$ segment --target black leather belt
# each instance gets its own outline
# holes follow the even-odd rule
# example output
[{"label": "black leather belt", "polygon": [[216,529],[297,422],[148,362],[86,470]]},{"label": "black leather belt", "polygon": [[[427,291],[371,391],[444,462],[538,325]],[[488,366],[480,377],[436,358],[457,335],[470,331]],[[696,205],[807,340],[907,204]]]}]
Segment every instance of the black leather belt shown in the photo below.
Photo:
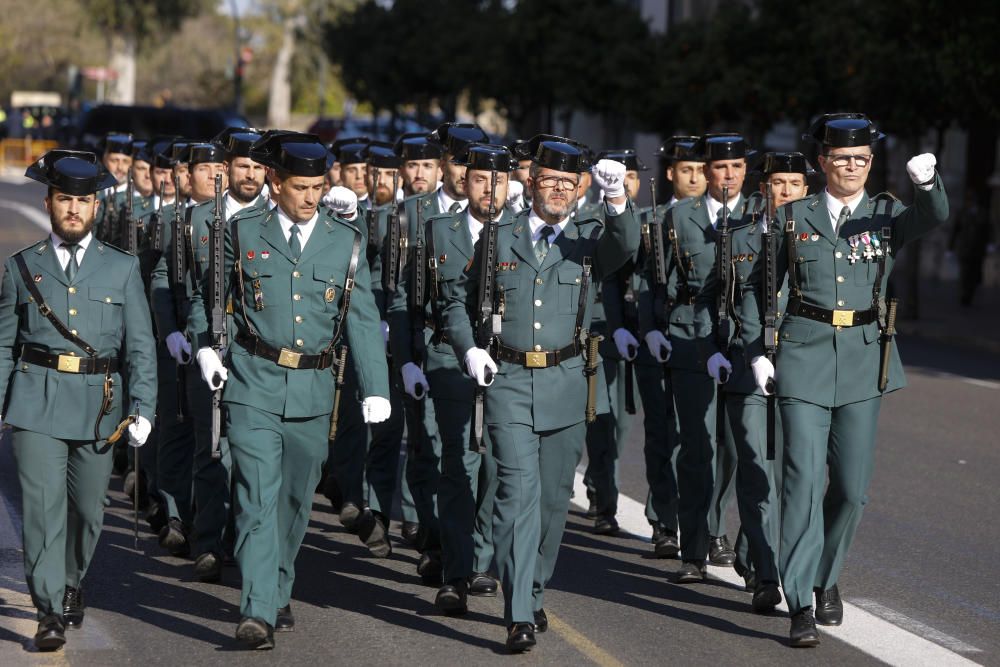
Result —
[{"label": "black leather belt", "polygon": [[285,348],[275,348],[256,337],[241,331],[236,335],[236,342],[254,356],[261,357],[273,362],[279,366],[292,369],[311,369],[324,370],[335,365],[336,355],[332,351],[328,353],[315,355],[308,355]]},{"label": "black leather belt", "polygon": [[562,362],[580,355],[582,350],[578,344],[574,343],[555,351],[522,351],[510,347],[497,340],[493,347],[494,356],[499,361],[516,364],[528,368],[545,368],[555,366]]},{"label": "black leather belt", "polygon": [[119,367],[118,361],[116,357],[101,358],[95,357],[78,356],[69,354],[52,354],[39,349],[23,346],[19,361],[49,368],[62,372],[84,374],[97,374],[104,375],[117,372]]},{"label": "black leather belt", "polygon": [[806,304],[799,299],[790,299],[786,311],[788,315],[801,316],[816,321],[836,326],[847,327],[864,325],[877,321],[878,317],[877,309],[873,308],[865,310],[831,310]]}]

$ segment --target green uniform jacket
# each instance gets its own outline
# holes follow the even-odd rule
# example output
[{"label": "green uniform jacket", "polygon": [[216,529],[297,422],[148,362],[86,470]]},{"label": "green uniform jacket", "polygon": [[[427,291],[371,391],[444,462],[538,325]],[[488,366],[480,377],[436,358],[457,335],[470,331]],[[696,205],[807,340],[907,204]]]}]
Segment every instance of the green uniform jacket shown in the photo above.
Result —
[{"label": "green uniform jacket", "polygon": [[[234,320],[237,331],[247,331],[250,324],[266,344],[315,356],[327,349],[340,320],[340,308],[357,228],[332,214],[327,207],[318,208],[319,217],[299,260],[295,261],[281,229],[276,211],[258,209],[255,214],[240,215],[226,231],[225,252],[226,293],[233,289]],[[253,355],[231,340],[225,362],[230,374],[222,398],[227,402],[242,404],[288,418],[307,418],[331,413],[336,378],[331,370],[290,369]],[[369,275],[362,242],[348,319],[344,330],[357,373],[362,396],[379,396],[389,399],[388,372]],[[207,301],[207,281],[194,293],[189,328],[198,347],[210,346],[210,305]],[[235,267],[232,233],[238,227],[241,254],[239,265]],[[245,291],[242,301],[234,281],[234,270],[241,270]],[[257,307],[253,284],[258,281],[261,298]]]},{"label": "green uniform jacket", "polygon": [[[512,222],[500,226],[498,235],[496,287],[503,306],[502,332],[499,337],[506,345],[522,351],[550,351],[562,348],[573,342],[581,285],[584,258],[590,258],[593,270],[582,323],[584,330],[589,326],[594,294],[603,278],[620,267],[634,255],[638,247],[640,232],[630,203],[620,215],[607,217],[607,225],[596,219],[572,218],[557,238],[540,267],[533,248],[527,210],[516,215]],[[533,369],[501,362],[493,384],[487,389],[486,418],[488,423],[516,423],[530,425],[537,431],[559,429],[582,422],[585,417],[587,385],[583,375],[584,359],[581,354],[551,368]],[[442,283],[446,330],[458,358],[464,360],[466,352],[477,345],[470,321],[475,310],[478,293],[479,269],[477,261],[460,260],[467,268],[455,281]],[[606,398],[606,392],[598,392],[598,396]]]},{"label": "green uniform jacket", "polygon": [[[132,400],[140,401],[140,414],[152,422],[155,412],[157,388],[155,343],[152,335],[149,312],[137,258],[93,238],[80,261],[80,269],[70,284],[48,239],[20,251],[38,288],[55,315],[98,351],[98,357],[117,357],[124,348],[130,395],[125,404],[130,411]],[[67,373],[18,361],[22,344],[40,348],[52,354],[87,354],[62,337],[38,309],[26,287],[12,257],[5,264],[0,303],[0,397],[5,423],[60,439],[93,441],[94,427],[102,402],[104,375]],[[101,423],[101,438],[109,437],[123,417],[122,382],[119,373],[114,373],[115,393],[111,412]]]},{"label": "green uniform jacket", "polygon": [[[881,292],[883,296],[898,250],[946,221],[949,212],[948,199],[939,176],[933,187],[930,191],[915,189],[914,204],[908,207],[893,199],[891,203],[891,218],[881,214],[886,205],[880,201],[889,194],[871,198],[866,193],[850,218],[835,237],[823,192],[792,203],[794,230],[795,276],[788,275],[789,290],[793,292],[797,281],[804,303],[827,309],[864,310],[871,309],[877,262],[862,260],[850,264],[848,237],[868,231],[883,239],[883,227],[891,228],[891,241],[881,243],[881,248],[889,250]],[[786,315],[780,329],[775,378],[778,396],[795,398],[826,407],[836,407],[877,397],[881,347],[879,323],[875,322],[859,326],[837,327],[795,315]],[[764,353],[759,313],[761,274],[759,263],[753,277],[754,288],[744,302],[743,336],[749,360]],[[905,379],[897,348],[893,345],[886,392],[905,387]],[[777,281],[782,282],[789,270],[787,242],[783,233],[778,242]],[[786,209],[783,205],[778,212],[779,229],[785,229]]]}]

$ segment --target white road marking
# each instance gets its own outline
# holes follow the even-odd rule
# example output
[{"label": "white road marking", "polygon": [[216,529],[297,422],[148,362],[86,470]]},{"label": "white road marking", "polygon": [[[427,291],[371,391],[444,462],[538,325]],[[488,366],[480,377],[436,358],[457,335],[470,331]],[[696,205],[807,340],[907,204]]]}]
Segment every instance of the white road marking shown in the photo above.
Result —
[{"label": "white road marking", "polygon": [[[844,623],[839,627],[822,627],[820,633],[834,637],[888,664],[911,667],[915,665],[974,665],[978,664],[957,653],[982,653],[978,649],[885,607],[868,600],[849,602],[844,600]],[[646,542],[650,541],[651,529],[645,515],[645,505],[620,494],[616,516],[622,531]],[[733,569],[709,566],[709,575],[741,588],[745,582]],[[575,476],[573,504],[586,511],[588,502],[582,472],[578,470]],[[788,611],[785,602],[778,608]]]},{"label": "white road marking", "polygon": [[0,207],[9,209],[14,211],[26,218],[37,226],[46,231],[51,231],[50,220],[47,214],[39,208],[26,205],[22,203],[13,201],[0,199]]},{"label": "white road marking", "polygon": [[959,378],[964,382],[976,386],[996,390],[1000,389],[1000,382],[989,381],[969,378]]}]

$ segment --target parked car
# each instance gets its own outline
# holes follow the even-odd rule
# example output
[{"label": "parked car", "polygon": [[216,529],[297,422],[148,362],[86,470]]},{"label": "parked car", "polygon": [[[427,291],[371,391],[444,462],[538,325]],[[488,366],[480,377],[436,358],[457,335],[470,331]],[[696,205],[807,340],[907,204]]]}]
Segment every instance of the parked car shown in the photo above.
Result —
[{"label": "parked car", "polygon": [[225,109],[195,109],[191,108],[109,105],[98,105],[82,111],[70,133],[67,142],[70,148],[81,150],[96,150],[105,135],[110,132],[128,132],[139,138],[150,138],[160,135],[177,135],[196,140],[209,140],[227,127],[249,126],[247,119],[234,111]]}]

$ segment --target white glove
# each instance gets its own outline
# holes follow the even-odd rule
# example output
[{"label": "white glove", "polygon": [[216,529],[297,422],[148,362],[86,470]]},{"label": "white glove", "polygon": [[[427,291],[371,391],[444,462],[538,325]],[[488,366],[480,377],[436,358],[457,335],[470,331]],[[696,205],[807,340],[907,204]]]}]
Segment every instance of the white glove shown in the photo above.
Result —
[{"label": "white glove", "polygon": [[382,320],[380,323],[380,327],[384,343],[388,343],[389,337],[389,325],[386,321]]},{"label": "white glove", "polygon": [[912,181],[919,187],[924,190],[929,190],[933,187],[933,183],[935,172],[936,159],[934,155],[930,153],[925,153],[911,158],[906,165],[907,171]]},{"label": "white glove", "polygon": [[382,397],[375,396],[371,396],[364,399],[362,403],[362,411],[365,424],[381,423],[387,420],[391,414],[391,406],[390,401]]},{"label": "white glove", "polygon": [[765,395],[771,395],[774,391],[768,391],[768,381],[773,379],[775,375],[775,370],[773,365],[765,356],[757,356],[751,361],[751,366],[757,386]]},{"label": "white glove", "polygon": [[493,375],[487,376],[487,368],[494,374],[497,372],[497,367],[494,361],[486,350],[479,348],[472,348],[465,354],[465,363],[468,374],[476,380],[479,386],[489,386],[493,381]]},{"label": "white glove", "polygon": [[214,350],[210,348],[201,348],[196,355],[202,378],[213,391],[221,389],[224,383],[228,378],[228,372]]},{"label": "white glove", "polygon": [[333,186],[328,193],[324,196],[323,200],[331,209],[336,214],[345,218],[351,218],[357,212],[358,200],[357,196],[351,189],[341,186]]},{"label": "white glove", "polygon": [[138,421],[128,426],[129,445],[133,447],[140,447],[144,445],[151,432],[152,426],[149,420],[145,417],[139,416]]},{"label": "white glove", "polygon": [[727,372],[726,381],[732,372],[732,368],[731,364],[721,353],[717,352],[710,357],[707,362],[707,371],[710,376],[714,378],[717,383],[724,385],[725,381],[721,379],[721,369],[725,368]]},{"label": "white glove", "polygon": [[167,336],[165,343],[170,355],[178,364],[183,365],[191,364],[191,346],[185,335],[178,331],[175,331]]},{"label": "white glove", "polygon": [[626,168],[624,164],[615,160],[601,159],[592,169],[593,177],[596,184],[604,193],[607,198],[613,199],[625,196],[624,180],[626,173]]},{"label": "white glove", "polygon": [[411,362],[406,362],[401,369],[401,373],[405,392],[413,398],[419,400],[425,398],[429,390],[429,385],[425,376],[420,367]]},{"label": "white glove", "polygon": [[638,351],[638,342],[630,332],[623,328],[618,328],[613,333],[613,339],[617,349],[622,358],[628,361],[634,360]]},{"label": "white glove", "polygon": [[506,203],[509,208],[516,212],[524,209],[523,195],[524,187],[521,182],[514,180],[509,180]]},{"label": "white glove", "polygon": [[671,356],[672,346],[668,339],[659,330],[652,330],[646,334],[644,338],[648,349],[654,358],[661,363],[667,362]]}]

